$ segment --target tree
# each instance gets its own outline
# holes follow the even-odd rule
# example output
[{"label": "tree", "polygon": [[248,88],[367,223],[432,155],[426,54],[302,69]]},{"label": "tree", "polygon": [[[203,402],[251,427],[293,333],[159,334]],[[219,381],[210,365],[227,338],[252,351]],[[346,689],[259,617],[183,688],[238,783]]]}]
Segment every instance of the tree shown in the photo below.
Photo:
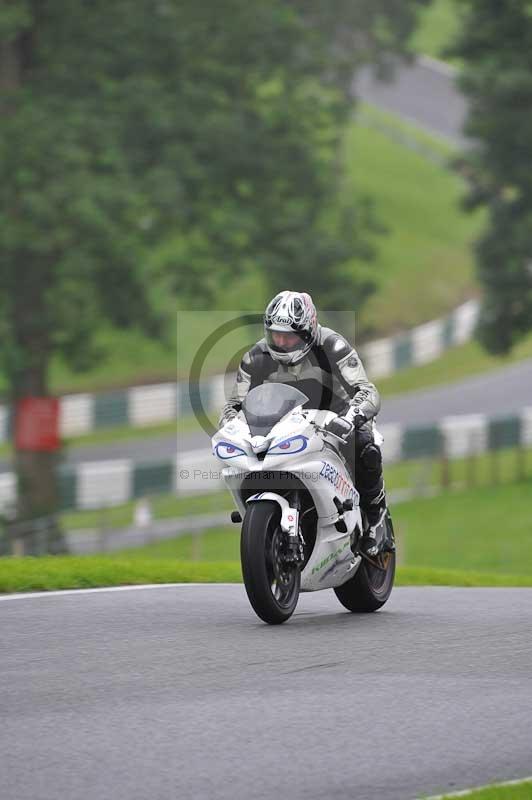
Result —
[{"label": "tree", "polygon": [[487,228],[477,245],[478,275],[485,291],[479,328],[479,338],[492,353],[505,353],[532,328],[532,175],[528,166],[532,158],[532,3],[521,0],[463,0],[463,28],[453,53],[463,59],[460,84],[471,102],[466,131],[474,142],[472,150],[461,163],[462,169],[470,179],[471,189],[467,202],[468,207],[486,206],[488,212]]},{"label": "tree", "polygon": [[[11,402],[49,395],[48,371],[51,359],[58,354],[81,371],[98,357],[93,335],[104,320],[117,326],[138,325],[151,335],[162,335],[165,323],[153,296],[178,297],[190,307],[213,303],[221,283],[230,281],[253,262],[276,290],[289,279],[318,292],[322,301],[341,305],[352,288],[365,295],[373,288],[370,280],[356,276],[345,266],[354,253],[368,255],[364,207],[338,209],[326,225],[322,209],[334,205],[341,126],[349,114],[351,72],[357,64],[403,50],[420,0],[371,3],[342,1],[330,4],[256,0],[144,0],[128,1],[5,0],[0,9],[0,319],[0,367],[8,378]],[[19,519],[31,519],[57,508],[56,462],[53,454],[18,451],[15,458],[19,482]],[[56,529],[49,548],[62,549],[60,533]]]},{"label": "tree", "polygon": [[183,264],[196,264],[196,269],[181,271],[173,289],[201,307],[214,300],[220,283],[233,281],[252,263],[263,276],[271,293],[283,288],[288,281],[314,293],[324,307],[352,309],[353,296],[361,305],[376,286],[371,275],[354,271],[351,260],[370,259],[375,228],[369,204],[357,196],[347,208],[337,202],[342,174],[340,146],[344,128],[353,111],[353,80],[356,70],[371,63],[382,72],[390,72],[393,60],[406,52],[418,8],[429,0],[335,0],[331,4],[316,0],[247,3],[240,0],[203,4],[193,22],[187,15],[191,40],[204,42],[204,49],[192,52],[185,62],[190,86],[201,93],[206,113],[199,146],[206,152],[214,146],[217,167],[215,177],[195,187],[193,223],[185,240],[181,232],[165,246],[159,263],[175,266],[177,253]]},{"label": "tree", "polygon": [[[179,214],[182,203],[173,173],[178,172],[178,155],[170,156],[170,122],[164,119],[164,99],[157,94],[158,81],[169,92],[160,45],[164,24],[163,14],[150,14],[146,2],[132,15],[129,3],[96,3],[20,2],[5,3],[0,16],[1,129],[0,134],[1,235],[0,292],[2,369],[7,376],[14,409],[22,398],[48,396],[48,368],[53,355],[59,353],[80,370],[98,356],[93,347],[93,332],[105,318],[117,325],[137,324],[153,334],[159,328],[150,303],[150,275],[144,264],[146,252]],[[19,487],[18,519],[31,519],[49,514],[58,508],[55,454],[20,450],[14,455]],[[63,548],[59,528],[50,527],[48,548],[54,552]],[[169,174],[158,174],[160,151]]]}]

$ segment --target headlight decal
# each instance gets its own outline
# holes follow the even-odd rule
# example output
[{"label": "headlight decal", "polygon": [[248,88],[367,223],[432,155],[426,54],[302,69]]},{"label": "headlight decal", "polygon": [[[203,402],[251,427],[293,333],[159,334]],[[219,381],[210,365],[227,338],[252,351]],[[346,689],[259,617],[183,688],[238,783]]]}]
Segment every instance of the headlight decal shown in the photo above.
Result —
[{"label": "headlight decal", "polygon": [[291,437],[270,447],[268,451],[268,454],[276,455],[297,453],[302,451],[307,447],[308,441],[308,437],[300,434]]},{"label": "headlight decal", "polygon": [[235,445],[228,442],[219,442],[215,448],[215,454],[218,458],[226,460],[228,459],[237,457],[242,455],[246,455],[246,452],[241,448]]}]

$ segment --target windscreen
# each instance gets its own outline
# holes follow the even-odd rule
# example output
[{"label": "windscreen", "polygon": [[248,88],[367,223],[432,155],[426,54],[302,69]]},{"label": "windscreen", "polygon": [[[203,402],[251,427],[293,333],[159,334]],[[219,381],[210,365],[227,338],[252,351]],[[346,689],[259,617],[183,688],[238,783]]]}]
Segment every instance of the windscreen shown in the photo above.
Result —
[{"label": "windscreen", "polygon": [[256,387],[247,394],[242,404],[242,409],[252,435],[267,435],[275,424],[285,415],[296,407],[308,402],[308,397],[294,387],[285,385],[281,383],[267,383]]}]

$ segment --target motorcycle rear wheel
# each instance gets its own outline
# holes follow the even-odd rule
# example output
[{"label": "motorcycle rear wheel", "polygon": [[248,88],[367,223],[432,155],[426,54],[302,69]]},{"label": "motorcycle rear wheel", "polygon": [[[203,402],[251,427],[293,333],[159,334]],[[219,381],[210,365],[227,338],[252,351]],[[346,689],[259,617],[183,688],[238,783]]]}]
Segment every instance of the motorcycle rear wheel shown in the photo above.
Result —
[{"label": "motorcycle rear wheel", "polygon": [[280,509],[277,503],[266,500],[252,503],[248,506],[243,522],[241,534],[241,560],[244,583],[248,598],[256,614],[267,624],[280,624],[288,620],[295,610],[298,601],[300,588],[300,570],[298,564],[288,564],[283,561],[283,533],[280,527]]},{"label": "motorcycle rear wheel", "polygon": [[[395,549],[382,552],[371,561],[367,559],[363,560],[354,576],[344,584],[334,589],[335,594],[342,605],[350,611],[356,613],[366,613],[376,611],[384,605],[390,596],[394,583],[396,560],[396,554]],[[386,517],[387,531],[387,541],[394,543],[393,526],[389,512]]]}]

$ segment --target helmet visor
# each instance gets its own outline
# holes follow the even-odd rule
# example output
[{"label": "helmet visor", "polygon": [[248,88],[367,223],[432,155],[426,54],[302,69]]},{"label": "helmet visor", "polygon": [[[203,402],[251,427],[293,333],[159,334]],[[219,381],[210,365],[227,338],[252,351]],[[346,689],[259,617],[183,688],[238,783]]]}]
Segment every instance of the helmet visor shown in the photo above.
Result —
[{"label": "helmet visor", "polygon": [[290,353],[299,351],[304,349],[308,341],[309,337],[307,332],[298,333],[293,331],[281,331],[266,329],[265,336],[268,347],[275,352],[282,353]]}]

